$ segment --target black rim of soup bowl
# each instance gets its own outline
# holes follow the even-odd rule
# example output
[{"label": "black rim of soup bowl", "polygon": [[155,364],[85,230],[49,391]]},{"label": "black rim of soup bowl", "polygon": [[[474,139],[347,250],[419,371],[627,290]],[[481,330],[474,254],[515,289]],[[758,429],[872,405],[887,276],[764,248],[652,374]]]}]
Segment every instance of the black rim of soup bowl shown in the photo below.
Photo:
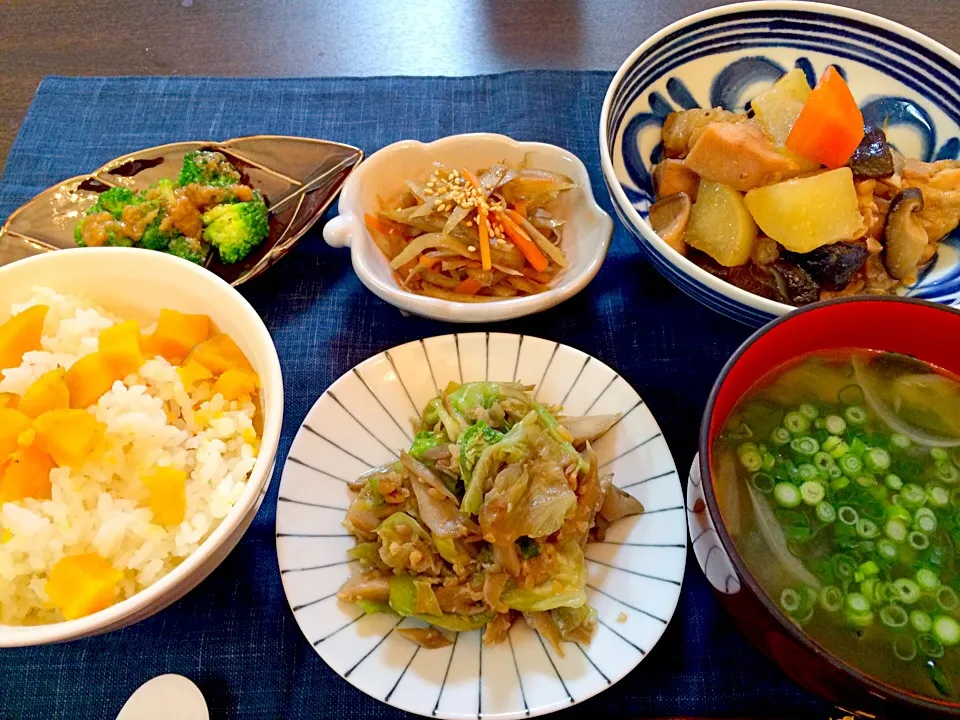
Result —
[{"label": "black rim of soup bowl", "polygon": [[733,565],[738,578],[762,604],[777,623],[794,641],[838,671],[855,679],[879,699],[888,695],[913,708],[960,715],[960,702],[939,702],[871,677],[837,656],[814,640],[787,617],[756,580],[744,562],[735,543],[725,527],[714,492],[709,453],[711,420],[719,393],[731,370],[754,343],[773,329],[803,314],[819,311],[832,306],[855,303],[893,303],[917,305],[960,316],[960,310],[938,303],[913,298],[893,296],[855,296],[822,301],[799,308],[775,319],[754,332],[735,352],[725,364],[711,390],[702,419],[698,444],[701,481],[707,509],[722,547]]}]

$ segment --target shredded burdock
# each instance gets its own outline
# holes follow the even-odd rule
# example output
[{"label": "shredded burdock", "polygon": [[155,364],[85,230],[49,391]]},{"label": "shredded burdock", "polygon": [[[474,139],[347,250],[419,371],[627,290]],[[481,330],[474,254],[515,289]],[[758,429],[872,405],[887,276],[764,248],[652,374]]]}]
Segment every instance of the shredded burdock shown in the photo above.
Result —
[{"label": "shredded burdock", "polygon": [[400,286],[420,295],[462,302],[479,302],[542,293],[567,263],[561,244],[562,222],[550,209],[561,194],[576,187],[568,177],[553,172],[497,163],[475,173],[467,168],[452,169],[436,162],[434,173],[425,180],[409,180],[397,201],[364,218],[372,239],[386,256]]},{"label": "shredded burdock", "polygon": [[619,416],[563,417],[560,408],[540,405],[530,387],[514,383],[474,382],[451,386],[428,403],[417,425],[414,442],[396,463],[371,470],[349,486],[356,493],[343,524],[359,541],[349,554],[361,568],[340,590],[339,599],[356,604],[368,613],[391,612],[425,621],[430,629],[408,628],[400,634],[425,647],[442,647],[450,641],[440,631],[484,630],[484,642],[491,645],[505,639],[513,622],[521,616],[562,652],[561,641],[589,642],[597,626],[597,613],[587,604],[584,547],[618,519],[643,512],[642,503],[612,485],[611,477],[599,475],[599,462],[590,444],[611,428]]}]

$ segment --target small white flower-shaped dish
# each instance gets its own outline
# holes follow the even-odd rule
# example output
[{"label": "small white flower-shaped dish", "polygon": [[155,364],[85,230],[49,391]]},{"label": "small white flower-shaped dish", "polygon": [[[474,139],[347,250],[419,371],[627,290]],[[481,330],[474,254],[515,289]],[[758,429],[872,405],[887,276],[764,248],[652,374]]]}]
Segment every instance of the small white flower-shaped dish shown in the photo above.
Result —
[{"label": "small white flower-shaped dish", "polygon": [[[377,296],[406,312],[445,321],[471,323],[506,320],[546,310],[575,295],[593,279],[606,257],[613,230],[612,219],[596,204],[586,166],[575,155],[557,146],[534,142],[520,142],[499,134],[476,133],[450,136],[430,143],[409,140],[392,144],[378,151],[360,165],[343,186],[338,207],[340,214],[324,227],[324,239],[333,247],[350,247],[353,266],[360,281]],[[476,170],[498,162],[517,164],[526,160],[529,167],[561,173],[571,178],[578,187],[561,195],[550,209],[565,222],[561,246],[569,264],[557,275],[548,291],[536,295],[477,303],[462,303],[421,296],[405,290],[398,285],[387,259],[372,240],[364,224],[364,214],[379,211],[381,199],[387,202],[399,196],[407,179],[420,179],[431,175],[438,160],[448,166]]]}]

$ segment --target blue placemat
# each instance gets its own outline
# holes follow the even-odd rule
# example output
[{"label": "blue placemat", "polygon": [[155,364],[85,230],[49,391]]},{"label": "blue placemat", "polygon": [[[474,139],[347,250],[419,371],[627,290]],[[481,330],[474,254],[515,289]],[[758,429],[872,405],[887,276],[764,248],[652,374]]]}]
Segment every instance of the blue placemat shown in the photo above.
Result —
[{"label": "blue placemat", "polygon": [[[399,343],[452,331],[449,324],[404,317],[363,288],[352,272],[348,252],[327,248],[316,228],[279,265],[241,289],[267,323],[277,345],[284,373],[287,411],[276,477],[255,521],[239,546],[206,582],[166,611],[127,630],[63,645],[0,651],[0,716],[14,718],[113,718],[132,691],[152,676],[173,671],[194,679],[205,693],[213,718],[397,718],[405,715],[360,693],[325,666],[299,632],[283,596],[275,557],[274,522],[279,470],[297,427],[318,395],[341,374],[367,357]],[[369,153],[402,138],[430,140],[453,133],[488,131],[565,146],[585,160],[599,202],[613,215],[600,173],[597,128],[601,104],[611,73],[523,72],[481,77],[254,80],[185,78],[47,79],[41,85],[11,151],[0,187],[0,220],[32,196],[61,179],[89,171],[115,156],[144,147],[186,139],[218,139],[257,133],[315,136],[357,145]],[[542,336],[580,348],[614,367],[641,393],[662,427],[684,479],[692,459],[703,405],[718,371],[750,331],[701,307],[668,284],[646,262],[618,222],[610,255],[596,280],[579,296],[540,316],[483,328]],[[827,707],[795,686],[741,638],[712,597],[691,552],[679,610],[659,644],[631,675],[599,696],[556,717],[662,717],[676,715],[826,718]]]}]

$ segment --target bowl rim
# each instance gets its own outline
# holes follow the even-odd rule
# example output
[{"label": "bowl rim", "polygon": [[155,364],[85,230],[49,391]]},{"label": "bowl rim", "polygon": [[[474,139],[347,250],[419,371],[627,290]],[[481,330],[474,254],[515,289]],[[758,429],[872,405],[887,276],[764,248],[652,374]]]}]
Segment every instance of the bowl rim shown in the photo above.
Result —
[{"label": "bowl rim", "polygon": [[[642,235],[650,250],[672,265],[678,272],[696,283],[751,309],[774,316],[782,316],[795,310],[794,306],[765,298],[737,287],[712,275],[665,243],[640,214],[626,196],[615,171],[609,144],[614,139],[607,136],[607,126],[614,98],[626,73],[637,59],[655,44],[664,38],[703,20],[746,11],[791,11],[826,14],[853,20],[901,35],[930,50],[949,62],[960,72],[960,54],[920,32],[894,21],[865,11],[819,2],[809,2],[805,0],[756,0],[723,5],[692,14],[672,23],[649,37],[629,55],[619,67],[609,85],[603,101],[599,123],[599,137],[601,168],[606,185],[629,230],[635,230]],[[717,313],[721,311],[711,303],[704,303]]]},{"label": "bowl rim", "polygon": [[258,510],[261,496],[272,477],[281,431],[284,408],[282,372],[275,346],[263,320],[246,298],[227,282],[208,270],[178,257],[137,248],[74,248],[28,257],[0,268],[0,282],[9,274],[27,265],[70,261],[73,253],[126,255],[146,264],[166,264],[195,276],[193,282],[218,286],[236,301],[236,308],[254,329],[259,343],[263,343],[268,350],[267,366],[261,374],[262,384],[273,389],[268,406],[261,408],[264,424],[257,460],[241,496],[207,538],[177,566],[150,585],[127,598],[104,609],[77,619],[37,625],[0,625],[0,648],[30,646],[77,639],[119,628],[116,624],[147,609],[146,615],[136,618],[136,623],[163,609],[148,610],[151,605],[159,601],[202,568],[249,514]]},{"label": "bowl rim", "polygon": [[[546,310],[578,294],[595,278],[608,254],[614,229],[613,219],[597,202],[587,166],[580,157],[565,148],[545,142],[517,140],[499,133],[474,132],[449,135],[427,142],[414,139],[405,139],[390,144],[372,153],[344,182],[338,202],[338,217],[327,226],[332,227],[341,218],[355,227],[350,250],[353,269],[360,280],[368,289],[383,300],[401,309],[425,317],[451,322],[470,323],[509,320]],[[350,198],[355,190],[385,157],[399,150],[414,148],[427,152],[477,141],[487,143],[499,143],[512,149],[552,154],[571,162],[583,179],[579,186],[583,194],[580,201],[594,218],[590,221],[601,241],[591,248],[583,242],[580,246],[589,252],[589,261],[579,274],[569,276],[569,283],[562,287],[553,287],[537,295],[496,300],[482,303],[464,303],[419,295],[382,280],[366,270],[359,262],[358,242],[373,242],[360,219],[365,208],[355,207]]]},{"label": "bowl rim", "polygon": [[852,296],[832,299],[805,306],[777,318],[751,334],[737,349],[724,365],[711,389],[703,414],[698,439],[698,460],[706,506],[721,545],[741,581],[761,603],[780,628],[786,631],[793,640],[846,676],[850,677],[877,694],[886,693],[910,705],[940,712],[960,710],[960,702],[941,702],[876,679],[836,655],[814,640],[789,620],[756,580],[744,561],[723,520],[714,491],[709,451],[711,421],[717,398],[731,370],[756,341],[775,328],[807,313],[822,311],[833,306],[858,303],[894,303],[914,305],[960,316],[960,309],[920,299],[894,296]]}]

